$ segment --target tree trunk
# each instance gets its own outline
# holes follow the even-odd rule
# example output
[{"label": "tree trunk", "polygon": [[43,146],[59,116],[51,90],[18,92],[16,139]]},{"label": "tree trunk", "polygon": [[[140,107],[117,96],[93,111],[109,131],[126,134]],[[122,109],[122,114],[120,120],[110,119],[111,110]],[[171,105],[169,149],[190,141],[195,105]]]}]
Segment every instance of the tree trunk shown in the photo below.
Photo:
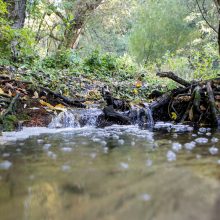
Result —
[{"label": "tree trunk", "polygon": [[86,22],[88,17],[106,0],[93,0],[91,1],[79,0],[76,7],[76,10],[74,18],[71,22],[70,20],[70,24],[68,27],[65,31],[64,36],[64,40],[59,46],[59,48],[66,48],[66,49],[70,48],[75,49],[78,45],[81,33],[82,33],[82,30]]},{"label": "tree trunk", "polygon": [[25,18],[26,16],[25,11],[26,13],[26,0],[5,0],[5,1],[8,5],[8,17],[12,22],[11,28],[12,27],[14,29],[19,29],[23,27],[24,25]]}]

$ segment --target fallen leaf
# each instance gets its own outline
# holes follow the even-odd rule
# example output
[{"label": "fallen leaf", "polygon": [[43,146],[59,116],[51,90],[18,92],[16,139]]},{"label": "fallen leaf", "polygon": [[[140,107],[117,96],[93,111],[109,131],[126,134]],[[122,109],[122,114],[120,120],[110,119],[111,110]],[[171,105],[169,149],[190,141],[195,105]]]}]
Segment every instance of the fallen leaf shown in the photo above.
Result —
[{"label": "fallen leaf", "polygon": [[40,104],[44,106],[47,106],[48,108],[55,109],[53,108],[55,107],[50,104],[42,100],[39,100]]},{"label": "fallen leaf", "polygon": [[138,80],[137,82],[136,80],[135,86],[138,88],[142,87],[142,82]]},{"label": "fallen leaf", "polygon": [[37,91],[36,92],[35,90],[34,95],[32,98],[38,99],[39,97],[39,95]]},{"label": "fallen leaf", "polygon": [[171,118],[174,120],[178,119],[177,118],[177,114],[175,112],[171,112]]}]

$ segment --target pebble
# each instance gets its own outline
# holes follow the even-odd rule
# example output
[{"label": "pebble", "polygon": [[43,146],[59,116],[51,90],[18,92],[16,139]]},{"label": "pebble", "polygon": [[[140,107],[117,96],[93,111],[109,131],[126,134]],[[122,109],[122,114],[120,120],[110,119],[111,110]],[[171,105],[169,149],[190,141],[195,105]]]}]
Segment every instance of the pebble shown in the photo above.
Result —
[{"label": "pebble", "polygon": [[182,144],[176,142],[172,144],[172,149],[176,152],[180,151],[182,148]]},{"label": "pebble", "polygon": [[210,154],[214,155],[218,154],[218,148],[217,148],[213,146],[210,148],[209,149]]},{"label": "pebble", "polygon": [[7,170],[12,166],[12,163],[9,161],[6,160],[0,163],[0,169]]},{"label": "pebble", "polygon": [[185,143],[184,146],[187,151],[188,150],[193,150],[196,146],[196,142],[192,141],[193,142]]},{"label": "pebble", "polygon": [[135,146],[135,142],[133,140],[131,143],[131,146]]},{"label": "pebble", "polygon": [[169,162],[177,160],[176,159],[176,154],[172,151],[168,151],[166,157],[167,155],[167,159]]},{"label": "pebble", "polygon": [[208,143],[208,139],[206,138],[201,138],[203,137],[195,139],[196,142],[200,144],[204,144]]}]

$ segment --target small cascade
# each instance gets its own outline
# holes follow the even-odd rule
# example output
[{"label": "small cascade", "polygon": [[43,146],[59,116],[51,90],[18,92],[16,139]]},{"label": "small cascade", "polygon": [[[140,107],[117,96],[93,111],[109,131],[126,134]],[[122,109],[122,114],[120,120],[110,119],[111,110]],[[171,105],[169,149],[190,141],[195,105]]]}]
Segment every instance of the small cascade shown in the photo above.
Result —
[{"label": "small cascade", "polygon": [[70,110],[63,112],[61,112],[58,116],[54,117],[52,121],[49,125],[48,127],[51,128],[65,128],[70,127],[77,128],[87,126],[96,126],[97,120],[102,111],[98,109],[85,109],[81,110],[75,109],[77,110]]},{"label": "small cascade", "polygon": [[131,120],[132,124],[137,124],[141,127],[148,127],[152,128],[154,126],[154,122],[153,115],[151,109],[147,106],[149,105],[145,105],[145,107],[140,109],[138,108],[134,108],[130,111],[128,116]]},{"label": "small cascade", "polygon": [[147,119],[147,125],[151,126],[150,127],[154,126],[154,121],[153,117],[152,110],[147,106],[145,110]]}]

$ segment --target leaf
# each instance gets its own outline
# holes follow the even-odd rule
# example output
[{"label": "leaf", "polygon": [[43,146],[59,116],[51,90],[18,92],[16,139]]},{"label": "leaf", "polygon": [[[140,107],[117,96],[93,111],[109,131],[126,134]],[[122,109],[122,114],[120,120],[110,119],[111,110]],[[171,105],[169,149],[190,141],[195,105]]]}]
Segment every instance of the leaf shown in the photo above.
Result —
[{"label": "leaf", "polygon": [[177,118],[177,114],[175,112],[171,112],[171,118],[174,120],[178,119]]},{"label": "leaf", "polygon": [[0,88],[0,94],[5,94],[3,90]]},{"label": "leaf", "polygon": [[39,100],[40,104],[47,107],[51,109],[55,109],[53,108],[55,107],[50,104],[42,100]]},{"label": "leaf", "polygon": [[66,107],[65,106],[61,104],[58,104],[52,108],[55,110],[61,111],[65,111],[66,109]]},{"label": "leaf", "polygon": [[37,91],[36,92],[35,90],[34,95],[32,98],[38,99],[39,97],[39,95]]},{"label": "leaf", "polygon": [[12,94],[11,90],[8,90],[8,94],[11,98],[13,94]]},{"label": "leaf", "polygon": [[142,87],[142,82],[138,80],[135,84],[136,88],[138,88]]},{"label": "leaf", "polygon": [[133,89],[133,92],[136,96],[138,94],[138,90],[137,89]]},{"label": "leaf", "polygon": [[191,122],[193,119],[193,108],[191,108],[189,112],[189,118]]}]

